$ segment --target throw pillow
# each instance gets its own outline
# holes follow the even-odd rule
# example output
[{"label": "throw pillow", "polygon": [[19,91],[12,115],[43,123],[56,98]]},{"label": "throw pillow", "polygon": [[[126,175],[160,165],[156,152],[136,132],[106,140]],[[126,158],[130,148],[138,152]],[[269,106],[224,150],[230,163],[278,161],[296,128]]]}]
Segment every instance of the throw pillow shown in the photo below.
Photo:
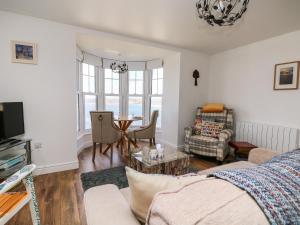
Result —
[{"label": "throw pillow", "polygon": [[205,104],[202,108],[202,112],[208,113],[223,112],[224,110],[224,104],[220,103],[207,103],[209,104]]},{"label": "throw pillow", "polygon": [[194,125],[193,128],[194,128],[194,132],[196,135],[200,135],[201,133],[201,128],[202,120],[200,119],[195,119]]},{"label": "throw pillow", "polygon": [[224,123],[213,122],[209,121],[204,121],[202,122],[201,131],[201,135],[204,136],[216,138],[218,138],[218,137],[220,133],[224,128]]},{"label": "throw pillow", "polygon": [[138,172],[133,169],[126,167],[126,173],[131,193],[131,200],[130,204],[132,210],[136,216],[140,221],[145,223],[148,211],[154,196],[157,193],[164,190],[176,188],[199,180],[205,178],[205,176],[194,175],[177,177],[168,175],[156,174],[146,174]]}]

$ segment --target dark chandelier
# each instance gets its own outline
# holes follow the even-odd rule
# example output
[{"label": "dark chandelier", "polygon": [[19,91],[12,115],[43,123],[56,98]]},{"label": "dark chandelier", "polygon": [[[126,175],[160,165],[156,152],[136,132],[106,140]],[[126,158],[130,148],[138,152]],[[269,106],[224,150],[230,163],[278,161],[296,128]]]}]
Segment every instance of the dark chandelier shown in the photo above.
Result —
[{"label": "dark chandelier", "polygon": [[118,64],[115,62],[113,62],[110,66],[110,67],[114,73],[124,73],[128,71],[128,66],[125,62],[122,64]]},{"label": "dark chandelier", "polygon": [[198,12],[199,18],[203,19],[209,24],[212,26],[216,25],[223,26],[228,26],[233,25],[236,21],[242,17],[243,13],[247,10],[247,6],[249,2],[249,0],[197,0],[196,7]]}]

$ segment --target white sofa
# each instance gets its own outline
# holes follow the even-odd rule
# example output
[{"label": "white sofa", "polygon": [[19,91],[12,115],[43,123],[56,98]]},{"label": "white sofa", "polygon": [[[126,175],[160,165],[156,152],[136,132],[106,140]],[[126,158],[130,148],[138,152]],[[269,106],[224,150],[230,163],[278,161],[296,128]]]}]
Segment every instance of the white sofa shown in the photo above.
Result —
[{"label": "white sofa", "polygon": [[[87,222],[88,225],[141,225],[135,217],[130,208],[130,189],[126,188],[119,190],[117,186],[110,184],[91,188],[86,191],[84,195],[84,202],[86,214]],[[274,151],[265,149],[258,148],[251,150],[249,156],[248,161],[241,161],[228,164],[224,165],[201,171],[198,173],[201,175],[207,174],[216,171],[231,168],[241,168],[252,167],[258,164],[268,160],[277,154]],[[209,200],[210,196],[207,196],[207,200]]]}]

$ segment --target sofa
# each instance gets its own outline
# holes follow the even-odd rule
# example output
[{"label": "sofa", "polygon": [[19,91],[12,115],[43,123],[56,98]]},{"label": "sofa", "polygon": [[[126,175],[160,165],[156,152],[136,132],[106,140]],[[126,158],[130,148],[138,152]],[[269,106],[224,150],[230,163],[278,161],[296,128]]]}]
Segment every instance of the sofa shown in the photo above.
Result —
[{"label": "sofa", "polygon": [[234,132],[233,133],[234,127],[234,114],[233,109],[225,108],[223,112],[203,112],[203,107],[198,107],[196,114],[195,121],[200,120],[201,122],[208,121],[220,123],[224,123],[224,128],[217,137],[212,137],[206,136],[201,133],[198,133],[196,127],[189,127],[185,128],[185,144],[184,144],[186,152],[195,154],[203,156],[216,157],[217,161],[223,162],[223,161],[229,153],[229,149],[228,142],[232,139]]},{"label": "sofa", "polygon": [[[130,206],[130,189],[126,188],[119,190],[117,186],[110,184],[91,188],[86,191],[84,195],[84,203],[87,221],[87,225],[140,225],[139,221],[136,218],[132,212]],[[267,149],[257,148],[250,151],[248,161],[240,161],[224,165],[201,171],[197,174],[202,175],[209,174],[213,172],[231,168],[244,168],[253,167],[270,159],[277,154],[273,151]],[[203,194],[207,202],[211,199],[211,196],[207,195]],[[243,215],[239,215],[239,220],[243,220]],[[255,210],[259,211],[259,207]],[[248,196],[250,200],[252,198]]]}]

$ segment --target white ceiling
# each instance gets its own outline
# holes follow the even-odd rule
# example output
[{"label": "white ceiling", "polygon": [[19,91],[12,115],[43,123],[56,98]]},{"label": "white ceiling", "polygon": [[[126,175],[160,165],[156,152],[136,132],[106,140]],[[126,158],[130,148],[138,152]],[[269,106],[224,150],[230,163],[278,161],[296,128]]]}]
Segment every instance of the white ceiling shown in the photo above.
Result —
[{"label": "white ceiling", "polygon": [[106,37],[89,35],[83,34],[77,34],[77,45],[84,51],[101,57],[121,60],[132,61],[146,61],[156,59],[161,59],[176,53],[172,51],[136,43],[114,39]]},{"label": "white ceiling", "polygon": [[233,27],[227,27],[223,28],[217,27],[210,27],[198,19],[195,8],[195,0],[87,0],[0,0],[0,9],[19,13],[84,27],[128,36],[170,45],[194,50],[198,50],[209,53],[214,53],[222,51],[300,29],[300,0],[250,0],[248,10],[240,22]]}]

